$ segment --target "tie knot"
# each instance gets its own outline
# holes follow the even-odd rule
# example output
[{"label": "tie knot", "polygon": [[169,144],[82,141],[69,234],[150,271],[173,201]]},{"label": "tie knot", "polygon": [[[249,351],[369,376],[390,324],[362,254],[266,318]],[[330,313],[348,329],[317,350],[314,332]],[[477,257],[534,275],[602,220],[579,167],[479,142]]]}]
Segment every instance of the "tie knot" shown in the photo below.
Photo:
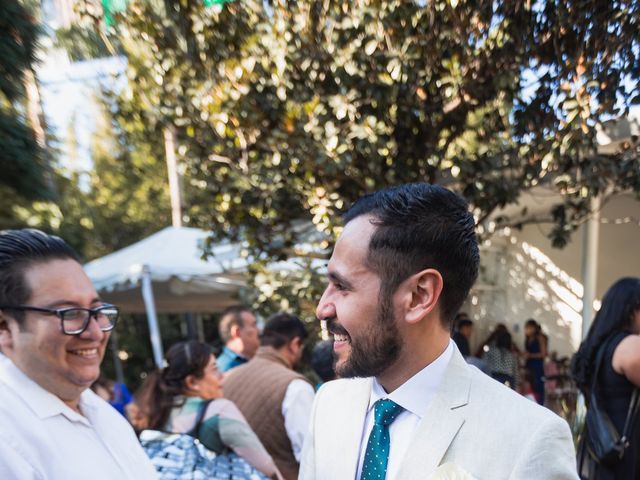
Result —
[{"label": "tie knot", "polygon": [[375,424],[383,426],[387,426],[391,424],[395,419],[404,409],[402,407],[391,400],[387,399],[380,399],[374,404],[375,410]]}]

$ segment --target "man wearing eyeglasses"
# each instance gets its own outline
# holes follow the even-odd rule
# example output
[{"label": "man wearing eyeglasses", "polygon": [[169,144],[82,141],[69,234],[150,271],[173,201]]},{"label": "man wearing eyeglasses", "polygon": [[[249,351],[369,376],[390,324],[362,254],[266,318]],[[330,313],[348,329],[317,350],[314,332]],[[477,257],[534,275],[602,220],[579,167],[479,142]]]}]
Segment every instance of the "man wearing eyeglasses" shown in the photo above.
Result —
[{"label": "man wearing eyeglasses", "polygon": [[119,312],[117,307],[103,303],[82,268],[74,251],[61,239],[35,230],[0,230],[0,348],[4,356],[0,362],[0,478],[5,479],[103,479],[156,479],[155,470],[139,445],[131,427],[117,412],[88,388],[98,377],[110,333],[116,324]]}]

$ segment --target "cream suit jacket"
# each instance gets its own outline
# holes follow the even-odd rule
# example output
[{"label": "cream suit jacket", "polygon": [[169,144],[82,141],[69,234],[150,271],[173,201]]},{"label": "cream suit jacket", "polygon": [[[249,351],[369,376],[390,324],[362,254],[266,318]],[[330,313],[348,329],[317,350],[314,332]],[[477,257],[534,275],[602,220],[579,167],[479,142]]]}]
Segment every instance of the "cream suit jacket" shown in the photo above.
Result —
[{"label": "cream suit jacket", "polygon": [[[396,480],[413,480],[428,479],[439,465],[452,462],[478,480],[577,480],[575,453],[570,430],[566,422],[550,411],[519,395],[466,363],[456,348],[440,388],[417,427]],[[371,387],[371,379],[345,379],[329,382],[321,387],[315,399],[309,433],[305,442],[299,476],[299,480],[355,480],[360,444]]]}]

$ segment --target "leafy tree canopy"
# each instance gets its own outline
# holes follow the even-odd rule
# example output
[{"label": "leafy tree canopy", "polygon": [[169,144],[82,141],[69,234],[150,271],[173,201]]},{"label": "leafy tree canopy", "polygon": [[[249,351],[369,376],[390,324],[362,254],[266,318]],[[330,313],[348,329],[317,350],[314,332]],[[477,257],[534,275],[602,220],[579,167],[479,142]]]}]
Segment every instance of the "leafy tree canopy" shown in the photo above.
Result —
[{"label": "leafy tree canopy", "polygon": [[[323,234],[317,243],[326,249],[339,227],[339,213],[363,193],[401,182],[427,181],[444,184],[465,195],[482,225],[501,207],[516,202],[521,192],[545,184],[559,193],[563,199],[547,217],[554,222],[553,241],[560,247],[589,212],[590,197],[629,189],[640,192],[640,165],[637,148],[630,146],[610,156],[597,153],[596,128],[603,120],[624,115],[632,104],[639,102],[639,1],[523,1],[479,2],[470,0],[319,2],[303,2],[246,0],[208,8],[199,0],[133,0],[109,32],[129,59],[128,86],[118,100],[121,118],[157,133],[147,141],[162,145],[162,129],[176,127],[190,224],[213,230],[214,239],[243,240],[256,260],[256,279],[267,261],[289,258],[310,235],[301,225],[312,223]],[[92,26],[101,10],[88,0],[81,7]],[[521,223],[520,219],[497,219],[504,225]]]},{"label": "leafy tree canopy", "polygon": [[17,219],[9,206],[16,204],[26,204],[31,200],[51,197],[51,192],[46,180],[46,170],[47,158],[43,149],[37,142],[33,131],[25,118],[26,74],[31,71],[36,60],[35,55],[40,29],[36,23],[31,10],[18,0],[5,0],[0,5],[0,145],[0,198],[7,201],[0,210],[0,226],[11,226]]}]

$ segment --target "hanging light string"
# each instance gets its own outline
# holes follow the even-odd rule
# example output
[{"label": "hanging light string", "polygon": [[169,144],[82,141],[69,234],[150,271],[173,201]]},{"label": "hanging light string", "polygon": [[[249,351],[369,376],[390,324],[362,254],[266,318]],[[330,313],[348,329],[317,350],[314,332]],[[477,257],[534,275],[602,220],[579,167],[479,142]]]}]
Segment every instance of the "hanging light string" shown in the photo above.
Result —
[{"label": "hanging light string", "polygon": [[638,218],[631,216],[624,216],[626,217],[621,217],[610,219],[612,218],[600,218],[600,222],[603,224],[624,225],[625,224],[634,224],[640,227],[640,221]]}]

